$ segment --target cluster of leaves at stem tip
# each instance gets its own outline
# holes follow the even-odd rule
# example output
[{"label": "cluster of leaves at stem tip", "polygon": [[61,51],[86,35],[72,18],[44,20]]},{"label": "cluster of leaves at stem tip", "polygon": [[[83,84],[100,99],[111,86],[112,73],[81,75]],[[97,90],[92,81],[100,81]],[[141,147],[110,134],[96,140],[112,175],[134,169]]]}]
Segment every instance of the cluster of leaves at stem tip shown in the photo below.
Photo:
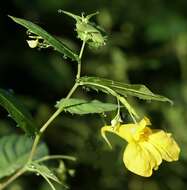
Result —
[{"label": "cluster of leaves at stem tip", "polygon": [[[126,84],[108,79],[90,76],[85,76],[81,77],[81,60],[84,48],[86,44],[90,47],[95,48],[99,48],[106,44],[107,37],[104,31],[101,27],[90,21],[92,17],[98,14],[98,12],[86,16],[83,14],[80,16],[65,11],[59,10],[59,12],[63,13],[74,19],[76,23],[75,25],[77,36],[82,42],[82,46],[80,49],[80,53],[76,53],[56,37],[53,36],[39,26],[27,20],[10,16],[9,17],[14,21],[27,29],[27,33],[28,37],[27,42],[30,48],[45,48],[52,47],[52,49],[60,53],[66,59],[68,58],[73,61],[76,61],[78,66],[77,73],[77,77],[74,85],[66,97],[57,102],[55,106],[57,110],[41,128],[37,126],[27,108],[16,98],[14,94],[1,88],[0,91],[0,105],[8,112],[10,117],[15,121],[17,126],[21,128],[27,135],[23,135],[11,134],[0,139],[0,177],[1,181],[0,185],[0,189],[3,189],[18,177],[25,173],[34,173],[44,178],[53,190],[55,189],[54,181],[66,187],[65,181],[59,179],[55,171],[58,169],[52,168],[43,163],[52,159],[60,161],[61,172],[65,173],[71,171],[65,167],[63,160],[65,159],[75,161],[75,157],[64,155],[50,155],[47,146],[44,142],[40,143],[41,136],[53,120],[63,111],[81,115],[85,114],[102,113],[111,111],[115,111],[117,114],[115,118],[119,118],[119,112],[121,107],[125,107],[127,109],[133,120],[138,119],[138,115],[133,107],[129,103],[127,99],[129,95],[146,100],[166,101],[172,103],[172,101],[163,96],[155,94],[149,90],[145,85],[137,85]],[[116,98],[116,103],[107,103],[96,100],[89,100],[77,98],[71,98],[72,94],[80,85],[91,89],[109,94]]]}]

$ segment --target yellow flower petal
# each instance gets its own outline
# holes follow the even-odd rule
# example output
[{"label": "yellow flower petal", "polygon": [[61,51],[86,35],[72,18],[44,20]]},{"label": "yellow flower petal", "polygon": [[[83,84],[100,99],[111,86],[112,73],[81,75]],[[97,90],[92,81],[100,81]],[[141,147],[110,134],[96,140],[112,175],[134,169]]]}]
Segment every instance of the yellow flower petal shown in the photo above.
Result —
[{"label": "yellow flower petal", "polygon": [[101,128],[101,134],[102,136],[110,147],[111,147],[111,145],[107,138],[105,133],[108,132],[113,133],[117,135],[123,139],[129,142],[134,141],[134,140],[131,133],[132,130],[136,124],[124,124],[126,125],[122,125],[115,127],[109,126],[105,126]]},{"label": "yellow flower petal", "polygon": [[145,117],[138,123],[130,124],[118,125],[114,127],[110,126],[104,126],[101,130],[101,134],[111,148],[110,143],[106,137],[105,132],[109,132],[113,133],[117,135],[128,142],[128,144],[124,152],[123,161],[128,170],[136,174],[141,176],[148,177],[152,175],[153,169],[157,170],[163,159],[167,161],[175,161],[179,159],[180,148],[172,137],[170,133],[167,133],[162,130],[153,130],[146,126],[151,124],[149,119]]},{"label": "yellow flower petal", "polygon": [[105,132],[110,132],[115,134],[119,136],[123,139],[127,141],[128,142],[134,142],[135,140],[138,141],[140,137],[140,136],[144,134],[144,128],[146,131],[150,131],[152,130],[145,126],[151,124],[148,118],[144,117],[139,123],[127,124],[122,125],[118,125],[114,127],[110,126],[105,126],[101,128],[101,134],[102,136],[110,147],[111,147],[111,145],[107,138],[105,134]]},{"label": "yellow flower petal", "polygon": [[148,177],[152,175],[153,164],[152,164],[154,161],[151,155],[147,150],[148,149],[142,148],[139,144],[133,143],[129,143],[126,148],[124,153],[123,158],[124,163],[128,170],[129,170],[132,172],[141,176]]},{"label": "yellow flower petal", "polygon": [[138,143],[143,147],[141,148],[147,149],[147,150],[152,158],[151,161],[152,161],[151,164],[152,168],[156,170],[157,170],[159,165],[161,164],[162,160],[161,154],[160,153],[155,147],[155,146],[150,143],[146,141]]},{"label": "yellow flower petal", "polygon": [[116,128],[115,133],[122,138],[128,142],[133,142],[134,140],[132,135],[136,129],[137,125],[138,124],[125,124],[123,125],[119,126],[121,127]]},{"label": "yellow flower petal", "polygon": [[152,134],[149,137],[148,141],[156,147],[160,153],[163,159],[170,162],[170,161],[174,161],[178,160],[180,151],[180,149],[178,145],[173,138],[172,138],[170,133],[167,133],[162,130],[152,130]]},{"label": "yellow flower petal", "polygon": [[107,138],[105,133],[108,132],[114,133],[114,131],[112,127],[110,126],[105,126],[101,128],[101,134],[105,141],[106,141],[110,148],[112,148],[112,146],[108,139]]},{"label": "yellow flower petal", "polygon": [[149,119],[150,118],[144,117],[139,123],[140,127],[141,125],[142,127],[143,128],[148,125],[151,125],[151,123]]},{"label": "yellow flower petal", "polygon": [[145,117],[138,123],[134,124],[129,124],[121,125],[119,129],[117,134],[129,142],[138,141],[139,141],[142,136],[145,132],[147,133],[151,133],[151,129],[145,126],[147,125],[151,125],[151,123],[149,119]]}]

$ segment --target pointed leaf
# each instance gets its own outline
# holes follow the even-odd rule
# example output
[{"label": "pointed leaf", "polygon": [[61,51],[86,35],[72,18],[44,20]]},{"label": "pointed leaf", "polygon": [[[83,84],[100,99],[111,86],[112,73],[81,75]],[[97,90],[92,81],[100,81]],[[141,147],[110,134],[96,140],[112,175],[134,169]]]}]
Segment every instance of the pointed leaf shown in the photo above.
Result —
[{"label": "pointed leaf", "polygon": [[58,12],[61,13],[63,13],[73,18],[77,21],[82,21],[87,23],[89,20],[89,19],[98,14],[100,13],[98,11],[94,13],[90,14],[85,17],[84,18],[84,14],[82,12],[82,16],[76,15],[70,12],[64,11],[60,9]]},{"label": "pointed leaf", "polygon": [[137,97],[141,99],[148,100],[154,100],[159,101],[168,102],[172,104],[173,102],[169,99],[163,96],[156,94],[155,94],[148,89],[145,85],[137,84],[126,84],[119,82],[114,81],[112,80],[95,77],[83,77],[78,81],[80,85],[84,85],[91,88],[101,90],[109,93],[106,87],[119,94],[126,97],[127,96],[133,96]]},{"label": "pointed leaf", "polygon": [[89,100],[79,99],[75,99],[71,98],[73,99],[61,99],[58,103],[57,101],[56,107],[59,108],[63,108],[65,112],[66,111],[67,111],[73,114],[84,114],[97,113],[101,113],[111,111],[113,111],[117,109],[117,105],[109,103],[104,103],[100,101],[96,100],[88,101]]},{"label": "pointed leaf", "polygon": [[76,15],[72,13],[65,11],[64,11],[60,9],[61,10],[58,10],[59,13],[63,13],[73,18],[77,21],[81,21],[82,19],[83,18],[78,15]]},{"label": "pointed leaf", "polygon": [[35,162],[30,163],[27,167],[27,169],[28,171],[36,173],[38,175],[45,176],[45,177],[54,181],[60,184],[62,183],[59,181],[59,180],[51,170],[45,165],[39,164]]},{"label": "pointed leaf", "polygon": [[28,29],[29,30],[33,33],[41,37],[50,45],[57,51],[72,59],[73,60],[77,61],[78,59],[78,55],[75,53],[64,44],[51,35],[49,33],[39,26],[29,21],[24,19],[18,18],[11,16],[9,16],[12,20]]},{"label": "pointed leaf", "polygon": [[[26,162],[29,156],[31,149],[33,141],[30,137],[22,135],[21,136],[17,135],[9,135],[11,136],[6,136],[1,138],[0,141],[0,178],[11,175],[12,174],[17,170],[26,164]],[[46,145],[42,143],[43,144],[40,144],[36,150],[36,153],[34,157],[34,160],[42,157],[48,155],[48,150]]]},{"label": "pointed leaf", "polygon": [[23,129],[26,133],[30,135],[34,135],[37,131],[37,128],[32,117],[25,107],[10,93],[2,89],[0,89],[0,105],[8,111],[10,117],[12,117],[16,122],[19,127]]}]

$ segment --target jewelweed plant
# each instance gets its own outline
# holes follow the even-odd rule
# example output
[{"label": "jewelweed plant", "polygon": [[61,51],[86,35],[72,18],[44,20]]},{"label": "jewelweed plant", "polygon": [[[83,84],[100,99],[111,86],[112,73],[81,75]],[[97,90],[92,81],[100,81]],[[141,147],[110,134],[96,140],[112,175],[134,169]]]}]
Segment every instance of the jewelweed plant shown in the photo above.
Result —
[{"label": "jewelweed plant", "polygon": [[[64,168],[63,162],[64,158],[75,162],[76,158],[68,155],[50,155],[46,144],[41,142],[41,138],[55,118],[64,112],[69,112],[73,114],[88,114],[97,113],[114,112],[116,116],[111,119],[111,124],[101,127],[101,134],[111,148],[112,146],[106,136],[106,132],[112,132],[128,142],[128,144],[124,152],[123,161],[127,169],[136,174],[145,177],[151,176],[153,169],[157,170],[163,159],[170,162],[178,160],[180,148],[170,134],[160,130],[152,129],[146,126],[151,124],[150,120],[144,116],[141,117],[128,101],[128,97],[133,96],[145,100],[152,100],[172,103],[171,100],[163,96],[155,94],[148,89],[145,85],[137,84],[126,84],[108,79],[98,77],[98,76],[81,76],[82,60],[82,56],[86,45],[97,49],[106,44],[107,39],[106,34],[101,27],[90,21],[98,12],[86,16],[83,14],[80,16],[64,11],[58,11],[74,19],[77,36],[82,42],[79,53],[74,52],[61,41],[51,35],[39,26],[27,20],[9,16],[14,21],[27,29],[28,38],[27,43],[32,48],[50,48],[62,54],[64,59],[68,59],[77,63],[77,74],[75,78],[75,83],[66,96],[56,103],[56,111],[46,122],[43,126],[39,127],[36,125],[30,113],[12,94],[0,88],[0,105],[7,110],[9,116],[15,120],[17,124],[27,135],[21,135],[13,134],[9,136],[2,137],[0,140],[0,177],[1,181],[0,186],[1,190],[5,189],[8,185],[20,176],[26,173],[34,173],[43,177],[52,189],[55,190],[54,182],[60,184],[64,187],[67,187],[44,162],[50,160],[61,160],[61,164]],[[102,102],[98,100],[89,100],[72,97],[74,93],[79,87],[83,87],[97,91],[101,93],[106,93],[116,99],[116,104]],[[127,121],[123,121],[120,116],[121,108],[126,108],[132,119],[132,123],[128,124],[122,124]]]}]

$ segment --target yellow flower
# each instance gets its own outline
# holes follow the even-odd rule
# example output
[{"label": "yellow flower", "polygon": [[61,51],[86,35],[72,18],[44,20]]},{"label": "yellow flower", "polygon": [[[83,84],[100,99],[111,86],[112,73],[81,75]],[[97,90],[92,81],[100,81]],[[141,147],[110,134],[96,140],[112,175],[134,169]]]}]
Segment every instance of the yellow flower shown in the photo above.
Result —
[{"label": "yellow flower", "polygon": [[145,117],[139,123],[135,124],[129,124],[119,125],[115,127],[109,126],[105,126],[101,128],[101,133],[103,137],[109,145],[111,147],[110,143],[106,137],[105,132],[110,132],[115,134],[119,136],[128,142],[128,144],[124,152],[123,157],[123,161],[128,170],[136,174],[141,176],[148,177],[152,175],[152,169],[157,170],[162,161],[165,160],[169,162],[178,160],[180,151],[180,148],[172,137],[170,133],[167,133],[162,130],[151,129],[146,125],[151,125],[150,120]]}]

